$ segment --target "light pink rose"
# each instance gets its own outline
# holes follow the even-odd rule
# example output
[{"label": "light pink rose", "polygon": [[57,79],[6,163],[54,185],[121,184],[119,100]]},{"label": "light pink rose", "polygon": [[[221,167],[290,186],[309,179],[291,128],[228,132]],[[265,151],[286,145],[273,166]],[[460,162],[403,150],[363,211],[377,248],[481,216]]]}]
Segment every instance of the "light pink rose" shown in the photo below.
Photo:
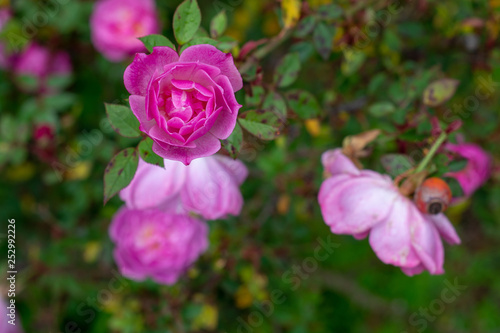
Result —
[{"label": "light pink rose", "polygon": [[242,78],[234,64],[231,54],[223,53],[213,46],[204,44],[187,47],[180,56],[170,47],[156,47],[150,55],[139,53],[124,74],[125,86],[131,95],[129,99],[131,108],[140,123],[140,129],[154,140],[153,150],[164,158],[179,161],[187,165],[194,159],[215,154],[221,147],[220,140],[229,137],[235,126],[240,106],[236,101],[234,92],[242,88]]},{"label": "light pink rose", "polygon": [[318,198],[324,220],[334,234],[351,234],[357,239],[363,239],[369,235],[369,242],[374,251],[382,262],[400,267],[404,273],[410,276],[421,273],[425,268],[432,274],[442,274],[444,257],[443,247],[441,237],[451,244],[459,244],[460,240],[452,225],[444,214],[430,215],[422,214],[411,200],[400,193],[389,176],[384,175],[368,170],[359,170],[339,149],[324,152],[322,159],[325,170],[332,176],[323,182]]},{"label": "light pink rose", "polygon": [[158,208],[179,213],[195,212],[207,219],[216,219],[225,217],[230,214],[239,216],[243,203],[243,199],[239,187],[247,177],[248,171],[242,162],[225,156],[213,155],[214,156],[196,159],[188,167],[177,161],[165,160],[165,168],[149,164],[141,160],[134,178],[130,184],[120,192],[120,196],[129,208],[138,209]]},{"label": "light pink rose", "polygon": [[[21,89],[28,92],[51,93],[57,91],[56,87],[49,85],[49,79],[59,77],[68,77],[72,73],[72,68],[69,56],[66,52],[61,51],[53,52],[44,47],[32,41],[23,52],[15,57],[13,66],[14,72],[17,77],[17,82]],[[29,83],[22,77],[30,77],[30,83]]]},{"label": "light pink rose", "polygon": [[468,143],[450,144],[445,145],[445,149],[462,157],[468,160],[466,167],[460,171],[447,173],[445,176],[455,178],[462,187],[465,197],[469,197],[483,184],[487,181],[491,174],[492,164],[492,160],[489,154],[484,151],[480,146]]},{"label": "light pink rose", "polygon": [[149,277],[158,283],[170,285],[175,283],[208,247],[208,228],[204,222],[186,215],[177,215],[156,210],[134,210],[123,207],[113,218],[109,231],[111,239],[115,244],[114,257],[122,275],[137,281],[141,281]]},{"label": "light pink rose", "polygon": [[109,61],[118,62],[138,52],[147,51],[143,44],[138,38],[152,34],[156,34],[160,32],[160,28],[156,13],[157,13],[156,7],[153,0],[99,0],[95,6],[90,21],[91,33],[92,41],[96,49],[106,57]]}]

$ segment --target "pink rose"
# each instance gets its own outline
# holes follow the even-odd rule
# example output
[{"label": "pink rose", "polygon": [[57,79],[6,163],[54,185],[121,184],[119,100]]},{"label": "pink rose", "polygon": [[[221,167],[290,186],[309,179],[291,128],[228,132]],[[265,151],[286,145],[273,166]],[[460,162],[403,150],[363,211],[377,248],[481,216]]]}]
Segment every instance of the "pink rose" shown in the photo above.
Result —
[{"label": "pink rose", "polygon": [[91,34],[92,41],[96,49],[101,53],[109,60],[114,62],[118,62],[135,53],[145,51],[146,49],[138,37],[159,33],[160,29],[156,13],[157,11],[153,0],[100,0],[95,6],[90,20]]},{"label": "pink rose", "polygon": [[321,187],[318,198],[324,220],[334,234],[351,234],[357,239],[363,239],[369,235],[369,243],[380,260],[385,263],[401,267],[402,271],[409,276],[421,273],[425,268],[432,274],[442,274],[444,257],[443,247],[440,236],[451,244],[459,244],[460,240],[452,225],[444,214],[430,215],[422,214],[411,200],[400,193],[389,176],[382,175],[370,170],[358,170],[354,164],[338,149],[325,152],[322,159],[324,167],[331,177],[325,180]]},{"label": "pink rose", "polygon": [[114,257],[122,275],[137,281],[141,281],[149,277],[158,283],[170,285],[175,283],[179,278],[198,258],[208,248],[208,229],[205,223],[201,221],[186,215],[177,215],[156,210],[137,210],[122,208],[113,218],[109,231],[111,239],[115,244]]},{"label": "pink rose", "polygon": [[463,143],[459,144],[446,144],[445,149],[462,157],[468,160],[466,167],[460,171],[447,173],[445,176],[455,178],[462,187],[465,197],[469,197],[484,183],[485,183],[490,176],[492,167],[492,161],[490,156],[478,145],[467,143]]},{"label": "pink rose", "polygon": [[188,167],[177,161],[165,160],[165,168],[149,164],[141,160],[134,178],[130,184],[120,192],[120,196],[129,208],[138,209],[159,208],[163,210],[174,210],[178,213],[185,213],[192,212],[197,213],[207,219],[215,219],[222,218],[228,215],[239,215],[243,204],[243,199],[239,187],[247,177],[248,171],[243,163],[225,156],[213,155],[214,156],[196,159]]},{"label": "pink rose", "polygon": [[[20,54],[15,57],[13,68],[20,88],[27,92],[49,93],[54,92],[58,89],[48,83],[51,78],[64,77],[71,75],[72,68],[69,56],[66,52],[61,51],[53,52],[33,42]],[[29,81],[25,80],[24,77],[29,77]]]},{"label": "pink rose", "polygon": [[168,47],[155,47],[151,55],[137,54],[132,64],[128,66],[124,74],[124,84],[131,95],[129,99],[132,110],[140,123],[140,129],[154,140],[153,150],[159,155],[167,159],[180,161],[187,165],[195,158],[209,156],[217,152],[221,146],[219,139],[226,139],[234,130],[240,106],[235,99],[234,92],[242,88],[242,78],[234,64],[231,54],[226,54],[210,45],[195,45],[185,49],[179,57],[175,51]]}]

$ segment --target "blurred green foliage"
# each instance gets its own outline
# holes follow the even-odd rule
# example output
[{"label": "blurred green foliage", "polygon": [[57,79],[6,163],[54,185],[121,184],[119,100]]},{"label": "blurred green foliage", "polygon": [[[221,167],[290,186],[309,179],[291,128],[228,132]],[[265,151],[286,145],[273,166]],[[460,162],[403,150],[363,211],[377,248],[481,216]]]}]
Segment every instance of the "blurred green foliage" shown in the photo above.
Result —
[{"label": "blurred green foliage", "polygon": [[[322,220],[316,197],[322,179],[321,152],[341,145],[343,137],[378,127],[385,134],[373,143],[371,156],[363,160],[364,166],[383,172],[382,155],[407,154],[424,149],[431,134],[431,116],[437,116],[444,128],[457,118],[464,122],[459,134],[490,152],[498,164],[500,156],[499,100],[500,70],[500,2],[494,0],[342,1],[315,0],[301,1],[228,0],[200,1],[202,17],[200,37],[227,35],[238,41],[240,46],[229,45],[236,57],[246,41],[277,37],[286,21],[290,31],[274,49],[247,66],[245,88],[236,95],[242,105],[240,127],[224,144],[228,151],[243,160],[251,171],[242,188],[245,204],[241,216],[210,222],[210,248],[178,284],[169,288],[149,282],[140,283],[120,278],[112,260],[112,245],[106,232],[111,218],[122,202],[116,197],[103,207],[103,173],[108,162],[119,150],[139,144],[140,139],[119,137],[108,124],[103,102],[125,105],[128,96],[121,80],[127,63],[109,63],[93,49],[89,36],[89,18],[93,3],[88,1],[67,0],[48,23],[38,28],[33,38],[49,46],[69,51],[75,69],[71,84],[65,92],[44,99],[19,92],[12,83],[12,73],[0,71],[0,183],[1,219],[15,218],[18,274],[16,300],[19,317],[26,332],[383,332],[500,332],[500,251],[500,179],[498,168],[490,181],[471,198],[447,212],[463,241],[461,246],[446,247],[445,276],[431,276],[426,273],[410,278],[378,260],[366,241],[332,234]],[[56,165],[39,158],[32,135],[33,125],[44,121],[56,127]],[[33,13],[44,8],[45,1],[13,0],[15,18],[1,35],[20,32]],[[433,81],[452,78],[459,83],[450,100],[439,105],[424,104],[424,91]],[[156,1],[165,36],[173,42],[172,16],[180,1]],[[448,283],[467,286],[447,302],[442,291],[450,288]],[[469,107],[480,86],[489,91],[488,98],[480,100],[476,107]],[[331,251],[321,249],[322,261],[315,257],[318,244],[333,242]],[[7,253],[6,237],[1,237],[3,253]],[[301,16],[295,17],[293,11],[298,2]],[[1,257],[1,269],[6,268],[6,255]]]}]

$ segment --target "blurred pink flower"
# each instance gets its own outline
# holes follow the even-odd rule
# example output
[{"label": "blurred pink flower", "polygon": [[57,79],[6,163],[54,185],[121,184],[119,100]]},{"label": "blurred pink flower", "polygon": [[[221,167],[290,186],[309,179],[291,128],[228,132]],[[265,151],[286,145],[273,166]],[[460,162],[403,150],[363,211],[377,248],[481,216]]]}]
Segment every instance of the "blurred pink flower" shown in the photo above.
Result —
[{"label": "blurred pink flower", "polygon": [[235,126],[240,106],[236,100],[234,92],[242,88],[242,78],[234,64],[231,54],[223,53],[213,46],[204,44],[187,47],[180,56],[170,47],[155,47],[151,55],[137,54],[132,64],[128,66],[124,74],[124,84],[131,95],[129,99],[132,110],[140,123],[140,129],[154,140],[153,150],[163,158],[180,161],[187,165],[194,159],[215,154],[222,147],[219,140],[228,138]]},{"label": "blurred pink flower", "polygon": [[239,187],[247,177],[248,171],[242,162],[225,156],[213,155],[213,156],[197,159],[188,166],[176,161],[164,160],[165,168],[149,164],[140,160],[137,172],[131,183],[120,192],[120,196],[126,203],[127,207],[135,209],[159,208],[163,210],[174,210],[179,213],[195,212],[207,219],[215,219],[222,218],[228,215],[239,215],[243,204],[243,199]]},{"label": "blurred pink flower", "polygon": [[339,149],[326,151],[322,157],[322,162],[327,172],[331,177],[325,180],[321,187],[318,198],[324,220],[334,234],[351,234],[357,239],[363,239],[369,235],[369,242],[374,251],[382,262],[400,267],[404,273],[410,276],[421,273],[425,268],[432,274],[442,274],[444,257],[443,247],[440,236],[451,244],[459,244],[460,240],[452,225],[444,214],[431,215],[423,214],[419,211],[411,200],[400,193],[389,176],[384,175],[368,170],[359,170]]},{"label": "blurred pink flower", "polygon": [[[0,41],[0,69],[4,69],[8,67],[9,63],[9,56],[6,52],[4,44]],[[0,9],[0,33],[7,22],[8,22],[11,16],[10,10],[8,9]]]},{"label": "blurred pink flower", "polygon": [[95,6],[90,21],[91,33],[92,41],[96,49],[101,53],[109,60],[115,62],[120,61],[138,52],[146,51],[146,49],[138,37],[159,33],[160,29],[156,13],[157,12],[155,4],[153,0],[99,0]]},{"label": "blurred pink flower", "polygon": [[490,155],[484,151],[481,147],[475,144],[466,143],[452,144],[450,143],[445,146],[445,149],[462,157],[468,160],[466,167],[460,171],[447,173],[445,176],[455,178],[462,187],[465,198],[470,196],[491,176],[492,162]]},{"label": "blurred pink flower", "polygon": [[13,66],[14,72],[17,78],[17,82],[21,89],[27,92],[31,92],[50,93],[55,92],[60,88],[50,83],[50,79],[70,77],[72,68],[69,56],[66,52],[62,51],[52,52],[44,47],[32,41],[23,52],[15,57]]},{"label": "blurred pink flower", "polygon": [[186,215],[177,215],[156,210],[134,210],[123,207],[113,218],[109,231],[111,239],[115,244],[114,257],[122,275],[137,281],[141,281],[149,277],[158,283],[170,285],[175,283],[208,247],[208,228],[204,222]]}]

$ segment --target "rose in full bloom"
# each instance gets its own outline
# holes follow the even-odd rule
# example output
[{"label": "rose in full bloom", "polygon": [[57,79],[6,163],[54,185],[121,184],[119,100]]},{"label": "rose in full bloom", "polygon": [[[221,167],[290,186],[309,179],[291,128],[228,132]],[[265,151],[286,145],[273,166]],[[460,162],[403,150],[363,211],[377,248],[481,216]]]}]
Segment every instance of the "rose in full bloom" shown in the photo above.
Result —
[{"label": "rose in full bloom", "polygon": [[221,148],[220,139],[226,139],[232,132],[235,126],[240,105],[236,101],[234,92],[242,88],[242,78],[234,64],[231,54],[223,53],[213,46],[204,44],[187,47],[180,56],[170,47],[156,47],[150,55],[140,53],[136,55],[132,64],[128,66],[124,74],[124,84],[131,95],[129,99],[132,110],[140,123],[140,130],[147,134],[154,141],[153,150],[164,158],[179,161],[187,165],[194,159],[215,154]]},{"label": "rose in full bloom", "polygon": [[16,76],[18,85],[27,92],[51,93],[57,91],[58,86],[51,84],[50,80],[61,78],[68,78],[71,74],[72,68],[69,56],[66,52],[60,51],[53,52],[44,47],[32,41],[21,54],[15,56],[13,63],[13,69]]},{"label": "rose in full bloom", "polygon": [[[9,61],[9,56],[6,52],[4,44],[0,41],[0,69],[4,69],[8,67]],[[10,18],[11,17],[10,10],[8,9],[0,9],[0,32],[1,32],[3,28]]]},{"label": "rose in full bloom", "polygon": [[122,275],[137,281],[141,281],[149,277],[158,283],[170,285],[175,283],[208,247],[208,228],[204,222],[187,215],[178,215],[153,209],[149,210],[134,210],[123,207],[113,218],[109,231],[111,239],[115,243],[114,256],[116,262]]},{"label": "rose in full bloom", "polygon": [[157,17],[155,4],[153,0],[99,0],[95,6],[90,21],[91,33],[92,41],[96,49],[106,57],[109,61],[118,62],[138,52],[146,51],[144,46],[138,37],[159,33],[160,29]]},{"label": "rose in full bloom", "polygon": [[243,204],[243,199],[239,187],[247,177],[248,171],[243,162],[221,155],[213,155],[213,156],[197,159],[188,166],[176,161],[164,160],[164,168],[149,164],[141,160],[134,178],[130,184],[120,192],[120,196],[129,208],[138,209],[159,208],[163,210],[169,210],[173,209],[178,213],[194,212],[201,215],[206,219],[215,219],[222,218],[228,215],[239,215]]},{"label": "rose in full bloom", "polygon": [[479,145],[468,143],[461,143],[457,144],[446,144],[445,149],[462,157],[468,160],[465,168],[459,171],[447,173],[446,176],[455,178],[462,187],[465,198],[470,196],[491,176],[492,162],[491,158]]},{"label": "rose in full bloom", "polygon": [[410,276],[421,273],[425,268],[432,274],[443,274],[444,253],[441,237],[451,244],[459,244],[460,240],[452,225],[444,214],[430,215],[421,213],[416,207],[412,200],[402,195],[389,176],[384,175],[368,170],[359,170],[339,149],[324,152],[322,159],[327,174],[332,176],[324,181],[319,192],[319,202],[324,220],[334,234],[349,234],[358,239],[363,239],[369,235],[369,242],[374,251],[382,262],[400,267],[404,273]]}]

